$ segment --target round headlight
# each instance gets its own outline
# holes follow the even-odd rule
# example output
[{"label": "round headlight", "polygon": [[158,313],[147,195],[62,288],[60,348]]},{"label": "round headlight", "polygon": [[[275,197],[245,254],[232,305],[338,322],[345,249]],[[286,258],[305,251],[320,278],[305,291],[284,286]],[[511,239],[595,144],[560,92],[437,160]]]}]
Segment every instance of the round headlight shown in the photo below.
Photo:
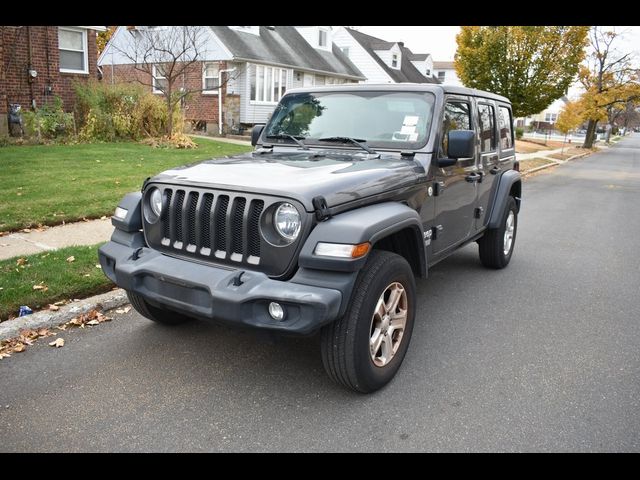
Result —
[{"label": "round headlight", "polygon": [[276,209],[274,216],[274,224],[277,231],[286,241],[293,242],[298,237],[301,227],[301,219],[298,210],[291,203],[283,203]]},{"label": "round headlight", "polygon": [[149,197],[149,202],[152,212],[158,217],[160,217],[162,210],[162,196],[160,190],[156,188],[154,188],[151,193]]}]

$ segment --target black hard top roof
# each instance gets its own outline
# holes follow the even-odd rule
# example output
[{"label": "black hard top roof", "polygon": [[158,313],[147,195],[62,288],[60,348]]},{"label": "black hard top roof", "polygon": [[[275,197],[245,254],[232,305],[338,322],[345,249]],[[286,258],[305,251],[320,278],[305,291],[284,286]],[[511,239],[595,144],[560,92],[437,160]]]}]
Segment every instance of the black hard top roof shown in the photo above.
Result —
[{"label": "black hard top roof", "polygon": [[327,92],[340,90],[363,91],[371,90],[382,91],[432,91],[440,90],[445,93],[463,95],[486,98],[510,104],[510,100],[503,96],[480,90],[465,87],[443,84],[398,83],[393,84],[353,84],[331,85],[297,88],[288,90],[288,93],[313,92]]}]

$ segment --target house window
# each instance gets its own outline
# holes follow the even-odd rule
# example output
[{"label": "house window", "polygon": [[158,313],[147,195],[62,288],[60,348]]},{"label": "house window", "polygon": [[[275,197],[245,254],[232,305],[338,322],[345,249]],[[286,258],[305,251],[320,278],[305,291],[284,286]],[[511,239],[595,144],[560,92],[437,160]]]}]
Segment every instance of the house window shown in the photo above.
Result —
[{"label": "house window", "polygon": [[164,72],[161,66],[153,65],[152,69],[153,85],[153,93],[164,93],[168,85]]},{"label": "house window", "polygon": [[445,71],[439,71],[438,74],[438,80],[442,82],[444,82],[446,73]]},{"label": "house window", "polygon": [[349,47],[342,47],[341,50],[343,54],[347,57],[349,57]]},{"label": "house window", "polygon": [[260,65],[251,65],[251,101],[263,103],[277,103],[286,91],[287,79],[287,70],[285,69]]},{"label": "house window", "polygon": [[431,75],[431,71],[430,69],[426,69],[426,72],[425,73],[427,77],[430,77]]},{"label": "house window", "polygon": [[217,64],[213,63],[204,63],[203,66],[203,93],[208,94],[217,94],[218,88],[220,86],[219,69]]},{"label": "house window", "polygon": [[327,45],[327,32],[328,31],[320,29],[322,30],[319,30],[318,45],[321,47],[326,47]]},{"label": "house window", "polygon": [[545,113],[545,122],[550,123],[555,123],[557,120],[558,114],[556,113]]},{"label": "house window", "polygon": [[392,62],[391,64],[392,68],[397,68],[398,66],[398,56],[397,54],[393,54],[392,57]]},{"label": "house window", "polygon": [[87,31],[83,29],[76,29],[68,27],[59,27],[58,31],[59,49],[59,63],[61,72],[76,73],[81,73],[88,74],[87,43]]}]

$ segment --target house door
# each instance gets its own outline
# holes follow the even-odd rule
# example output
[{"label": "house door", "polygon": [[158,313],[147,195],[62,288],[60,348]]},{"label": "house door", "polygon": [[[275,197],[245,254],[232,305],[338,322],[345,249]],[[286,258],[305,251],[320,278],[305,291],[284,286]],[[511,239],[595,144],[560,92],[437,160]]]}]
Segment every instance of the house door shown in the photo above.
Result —
[{"label": "house door", "polygon": [[304,73],[303,80],[303,85],[304,87],[313,86],[314,82],[314,74]]}]

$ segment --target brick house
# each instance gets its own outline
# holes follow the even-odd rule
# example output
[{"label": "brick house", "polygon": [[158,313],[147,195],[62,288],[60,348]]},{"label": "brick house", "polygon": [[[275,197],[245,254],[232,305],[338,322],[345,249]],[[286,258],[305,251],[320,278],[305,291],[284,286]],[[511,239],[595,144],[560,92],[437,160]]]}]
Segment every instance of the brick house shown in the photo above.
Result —
[{"label": "brick house", "polygon": [[[187,88],[199,91],[189,96],[184,109],[186,119],[194,125],[206,126],[207,133],[219,133],[218,115],[222,112],[224,132],[230,131],[231,127],[246,126],[266,122],[281,97],[287,89],[300,86],[345,83],[356,83],[366,78],[332,41],[333,31],[331,27],[308,26],[211,26],[206,28],[207,42],[201,60],[183,80]],[[142,73],[135,70],[126,56],[119,53],[136,34],[137,29],[149,27],[131,27],[119,26],[97,62],[103,72],[103,81],[110,82],[135,81]],[[149,84],[163,81],[154,68],[151,77],[142,81]],[[222,96],[222,107],[219,111],[218,101]],[[156,88],[149,87],[157,94]]]},{"label": "brick house", "polygon": [[74,81],[86,81],[97,76],[97,53],[96,36],[97,32],[106,30],[104,26],[0,26],[0,136],[8,133],[8,114],[10,104],[18,104],[25,110],[47,104],[55,95],[62,99],[65,111],[72,111],[75,104],[75,96],[73,85]]}]

